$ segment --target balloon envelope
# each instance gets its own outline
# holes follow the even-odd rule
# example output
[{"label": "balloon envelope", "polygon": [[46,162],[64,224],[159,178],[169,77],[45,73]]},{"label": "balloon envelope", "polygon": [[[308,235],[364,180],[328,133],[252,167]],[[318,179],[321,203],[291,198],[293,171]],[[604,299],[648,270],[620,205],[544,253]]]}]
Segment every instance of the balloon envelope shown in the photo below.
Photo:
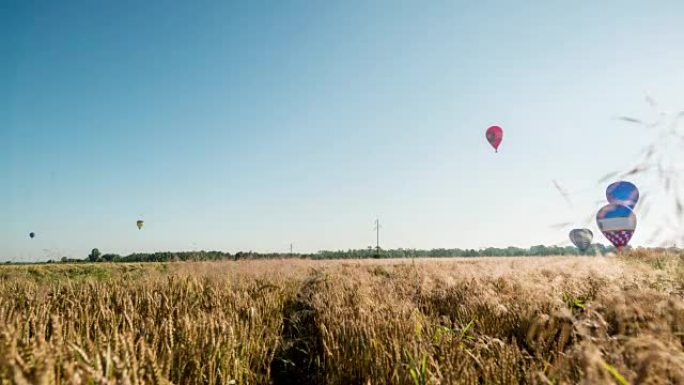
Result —
[{"label": "balloon envelope", "polygon": [[620,249],[627,245],[633,234],[637,223],[636,217],[632,210],[626,206],[612,203],[605,206],[599,210],[596,217],[598,226],[604,235],[616,248]]},{"label": "balloon envelope", "polygon": [[619,181],[609,185],[606,190],[606,196],[609,203],[617,204],[626,206],[632,209],[636,206],[639,198],[639,192],[637,187],[633,183],[625,181]]},{"label": "balloon envelope", "polygon": [[498,148],[503,138],[503,129],[498,126],[492,126],[487,129],[486,134],[486,139],[495,150],[498,153]]},{"label": "balloon envelope", "polygon": [[34,232],[30,232],[32,233],[29,233],[30,238],[34,238],[35,237],[35,233]]},{"label": "balloon envelope", "polygon": [[139,219],[136,223],[136,224],[139,230],[140,229],[143,227],[144,223],[144,221],[140,220]]},{"label": "balloon envelope", "polygon": [[583,228],[585,229],[573,229],[569,234],[570,239],[573,243],[580,251],[584,252],[591,244],[593,237],[593,233],[589,229]]}]

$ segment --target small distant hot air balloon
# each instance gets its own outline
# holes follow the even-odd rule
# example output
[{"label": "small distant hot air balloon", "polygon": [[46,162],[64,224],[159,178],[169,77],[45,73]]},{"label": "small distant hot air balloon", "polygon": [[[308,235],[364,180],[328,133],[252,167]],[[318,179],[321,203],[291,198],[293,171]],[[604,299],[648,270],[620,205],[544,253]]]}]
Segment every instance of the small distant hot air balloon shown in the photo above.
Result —
[{"label": "small distant hot air balloon", "polygon": [[570,239],[577,248],[582,252],[586,251],[591,244],[593,237],[593,233],[588,229],[584,228],[582,229],[573,229],[569,234]]},{"label": "small distant hot air balloon", "polygon": [[635,230],[637,222],[636,216],[629,207],[622,205],[610,203],[599,210],[596,216],[598,227],[610,242],[619,250],[628,244]]},{"label": "small distant hot air balloon", "polygon": [[35,233],[34,232],[30,232],[29,235],[29,236],[32,240],[35,236]]},{"label": "small distant hot air balloon", "polygon": [[144,221],[142,220],[137,220],[136,224],[139,230],[143,227],[144,223]]},{"label": "small distant hot air balloon", "polygon": [[486,139],[495,150],[495,152],[498,152],[498,148],[502,141],[503,137],[503,129],[498,126],[492,126],[487,129],[486,134]]},{"label": "small distant hot air balloon", "polygon": [[609,203],[617,204],[629,207],[630,209],[634,209],[639,199],[639,192],[637,187],[633,183],[626,181],[619,181],[609,185],[606,190],[606,196]]}]

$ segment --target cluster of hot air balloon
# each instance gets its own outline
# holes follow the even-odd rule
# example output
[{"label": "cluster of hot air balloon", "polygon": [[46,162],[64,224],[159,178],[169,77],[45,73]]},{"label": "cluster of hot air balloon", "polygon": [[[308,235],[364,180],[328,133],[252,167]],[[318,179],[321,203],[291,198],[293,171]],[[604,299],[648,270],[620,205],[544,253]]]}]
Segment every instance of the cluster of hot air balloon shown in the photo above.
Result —
[{"label": "cluster of hot air balloon", "polygon": [[607,239],[619,250],[628,244],[635,230],[637,222],[636,217],[633,210],[637,203],[639,198],[639,192],[636,186],[630,182],[624,181],[619,181],[607,186],[606,195],[609,204],[601,208],[596,215],[597,225]]},{"label": "cluster of hot air balloon", "polygon": [[[639,198],[639,193],[637,188],[633,183],[625,181],[619,181],[609,185],[606,191],[606,195],[608,203],[599,210],[596,217],[598,227],[607,239],[620,251],[628,244],[635,230],[637,221],[633,210],[637,203]],[[593,233],[588,229],[573,229],[569,235],[570,239],[580,251],[585,252],[591,244]]]},{"label": "cluster of hot air balloon", "polygon": [[[606,191],[606,196],[609,204],[601,208],[596,215],[598,227],[607,239],[619,250],[626,246],[631,238],[636,227],[636,217],[633,210],[639,200],[639,193],[637,188],[634,184],[624,181],[620,181],[609,185]],[[570,230],[569,237],[573,244],[582,252],[586,251],[591,244],[593,237],[592,231],[586,228]],[[503,129],[499,126],[495,125],[487,128],[485,136],[490,145],[497,151],[503,139]],[[137,220],[136,225],[139,230],[144,227],[144,220]],[[28,236],[32,239],[37,235],[31,231]]]},{"label": "cluster of hot air balloon", "polygon": [[[600,209],[596,215],[597,225],[606,238],[619,250],[628,244],[636,228],[636,217],[633,210],[639,200],[639,191],[633,183],[625,181],[619,181],[608,186],[606,193],[608,204]],[[593,237],[592,231],[586,228],[572,229],[569,236],[573,244],[582,252],[586,251],[591,244]],[[486,131],[486,139],[497,153],[503,138],[503,129],[497,125],[489,127]]]}]

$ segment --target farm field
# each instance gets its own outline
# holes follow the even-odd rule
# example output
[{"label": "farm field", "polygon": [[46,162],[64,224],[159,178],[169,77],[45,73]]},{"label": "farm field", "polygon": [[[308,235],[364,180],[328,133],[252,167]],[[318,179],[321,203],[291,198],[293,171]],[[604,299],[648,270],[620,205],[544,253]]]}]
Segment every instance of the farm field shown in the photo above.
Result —
[{"label": "farm field", "polygon": [[549,257],[323,261],[291,260],[125,264],[61,264],[0,267],[0,384],[519,384],[647,384],[684,383],[684,258],[673,254],[637,251],[620,257]]}]

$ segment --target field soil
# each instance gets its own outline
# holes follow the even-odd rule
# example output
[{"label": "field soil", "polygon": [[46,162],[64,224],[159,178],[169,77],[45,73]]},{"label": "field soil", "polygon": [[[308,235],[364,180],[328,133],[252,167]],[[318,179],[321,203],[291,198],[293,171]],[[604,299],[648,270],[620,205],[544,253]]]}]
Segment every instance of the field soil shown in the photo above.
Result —
[{"label": "field soil", "polygon": [[543,257],[316,261],[292,259],[260,261],[192,262],[132,264],[57,264],[0,267],[0,384],[414,384],[684,384],[684,255],[638,251],[618,257]]}]

